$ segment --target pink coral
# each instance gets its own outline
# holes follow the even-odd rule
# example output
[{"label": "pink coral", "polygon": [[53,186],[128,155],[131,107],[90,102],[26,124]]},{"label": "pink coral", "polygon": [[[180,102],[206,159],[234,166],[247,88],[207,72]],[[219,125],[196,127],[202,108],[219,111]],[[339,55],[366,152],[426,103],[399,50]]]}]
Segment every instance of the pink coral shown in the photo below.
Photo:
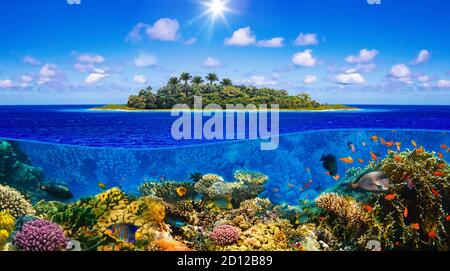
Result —
[{"label": "pink coral", "polygon": [[210,232],[209,237],[216,245],[221,246],[232,244],[239,240],[240,236],[240,229],[236,227],[229,225],[221,225],[216,227],[215,227],[211,233]]},{"label": "pink coral", "polygon": [[49,221],[45,220],[35,220],[25,224],[19,232],[15,235],[14,240],[14,245],[19,249],[26,251],[57,251],[64,250],[66,246],[67,242],[62,228],[58,225]]}]

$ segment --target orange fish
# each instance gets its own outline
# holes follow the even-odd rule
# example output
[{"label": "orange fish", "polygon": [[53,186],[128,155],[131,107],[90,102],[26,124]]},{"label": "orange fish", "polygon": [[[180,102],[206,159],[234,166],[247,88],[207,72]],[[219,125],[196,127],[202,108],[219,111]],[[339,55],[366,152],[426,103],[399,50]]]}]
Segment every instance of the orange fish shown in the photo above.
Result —
[{"label": "orange fish", "polygon": [[363,209],[368,212],[372,212],[373,208],[369,205],[363,205]]},{"label": "orange fish", "polygon": [[397,147],[397,151],[400,152],[401,150],[401,142],[395,142],[395,144]]},{"label": "orange fish", "polygon": [[433,188],[431,188],[431,193],[432,191],[433,195],[437,197],[440,196],[439,192]]},{"label": "orange fish", "polygon": [[371,137],[372,140],[376,142],[378,141],[378,137],[374,135],[374,136]]},{"label": "orange fish", "polygon": [[432,230],[428,232],[428,237],[434,239],[436,239],[438,237],[435,231],[433,230]]},{"label": "orange fish", "polygon": [[434,176],[439,177],[443,177],[444,176],[444,172],[439,171],[435,171],[437,172],[434,172]]},{"label": "orange fish", "polygon": [[445,168],[446,164],[444,163],[440,163],[442,164],[438,164],[438,168],[441,169]]},{"label": "orange fish", "polygon": [[411,225],[412,229],[416,230],[417,232],[420,228],[420,225],[417,223],[412,223]]},{"label": "orange fish", "polygon": [[305,187],[309,188],[310,186],[310,184],[304,184]]},{"label": "orange fish", "polygon": [[441,152],[437,152],[437,156],[438,155],[440,159],[443,159],[443,154]]},{"label": "orange fish", "polygon": [[326,220],[326,218],[322,216],[318,218],[320,219],[318,220],[322,221]]},{"label": "orange fish", "polygon": [[353,158],[349,156],[349,157],[340,158],[339,160],[342,161],[347,164],[352,164],[354,162]]},{"label": "orange fish", "polygon": [[417,143],[413,140],[412,139],[411,143],[415,149],[417,147]]},{"label": "orange fish", "polygon": [[448,215],[445,219],[446,221],[450,221],[450,215]]},{"label": "orange fish", "polygon": [[421,147],[415,150],[416,154],[420,154],[424,152],[424,151],[423,147]]},{"label": "orange fish", "polygon": [[364,160],[360,158],[357,159],[359,163],[364,163]]},{"label": "orange fish", "polygon": [[408,209],[409,208],[405,207],[403,215],[404,215],[404,218],[407,218],[408,216]]},{"label": "orange fish", "polygon": [[371,151],[370,153],[373,160],[376,161],[378,160],[378,158],[376,154]]},{"label": "orange fish", "polygon": [[390,195],[386,195],[385,198],[386,200],[391,201],[395,199],[396,197],[396,195],[394,194],[388,194]]},{"label": "orange fish", "polygon": [[338,181],[340,178],[340,176],[338,175],[334,176],[333,175],[333,179],[336,181]]},{"label": "orange fish", "polygon": [[398,162],[400,162],[402,160],[401,156],[397,155],[395,157],[394,155],[394,160]]},{"label": "orange fish", "polygon": [[445,144],[441,144],[441,148],[443,149],[447,149],[447,146]]}]

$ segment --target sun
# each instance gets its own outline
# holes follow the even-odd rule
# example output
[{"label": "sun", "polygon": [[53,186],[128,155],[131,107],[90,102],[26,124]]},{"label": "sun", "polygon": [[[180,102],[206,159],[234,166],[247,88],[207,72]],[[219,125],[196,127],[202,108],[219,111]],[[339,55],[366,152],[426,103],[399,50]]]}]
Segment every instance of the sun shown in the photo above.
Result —
[{"label": "sun", "polygon": [[210,16],[212,21],[214,21],[218,18],[223,19],[221,20],[225,21],[225,14],[226,12],[230,12],[231,10],[227,5],[229,1],[227,0],[207,0],[209,1],[204,1],[202,4],[207,7],[207,9],[204,14],[204,15],[208,15]]}]

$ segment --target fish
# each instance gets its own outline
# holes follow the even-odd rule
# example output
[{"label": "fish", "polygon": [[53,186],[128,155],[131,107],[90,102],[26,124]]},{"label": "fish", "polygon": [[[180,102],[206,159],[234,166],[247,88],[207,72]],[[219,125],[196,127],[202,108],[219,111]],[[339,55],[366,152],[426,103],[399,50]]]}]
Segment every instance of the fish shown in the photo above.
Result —
[{"label": "fish", "polygon": [[395,144],[394,143],[393,141],[389,142],[386,141],[382,138],[380,138],[380,143],[381,141],[382,145],[389,147],[391,147]]},{"label": "fish", "polygon": [[165,222],[174,227],[179,228],[187,225],[187,223],[183,218],[178,216],[171,215],[166,218]]},{"label": "fish", "polygon": [[445,144],[441,144],[441,148],[446,150],[447,148],[447,147]]},{"label": "fish", "polygon": [[105,233],[111,237],[118,240],[130,243],[136,243],[135,235],[138,229],[138,227],[134,225],[128,224],[114,224],[106,228]]},{"label": "fish", "polygon": [[299,242],[295,242],[294,244],[293,242],[293,247],[298,250],[304,249],[303,248],[303,247],[301,243]]},{"label": "fish", "polygon": [[228,195],[224,197],[217,198],[208,202],[207,206],[210,208],[212,208],[216,207],[220,209],[226,209],[228,210],[233,209],[233,206],[231,202],[231,196]]},{"label": "fish", "polygon": [[408,209],[406,206],[403,213],[404,218],[407,218],[408,216]]},{"label": "fish", "polygon": [[348,156],[348,157],[341,158],[338,160],[342,161],[347,164],[352,164],[354,161],[352,157]]},{"label": "fish", "polygon": [[326,220],[326,217],[321,216],[320,215],[319,220],[322,221]]},{"label": "fish", "polygon": [[380,192],[387,191],[389,187],[390,181],[384,172],[380,171],[369,171],[359,176],[355,181],[350,184],[352,188],[369,192]]},{"label": "fish", "polygon": [[312,170],[308,167],[306,167],[305,170],[306,172],[310,173],[311,171]]},{"label": "fish", "polygon": [[436,239],[438,237],[435,231],[434,230],[430,230],[432,231],[429,231],[427,235],[428,235],[429,238]]},{"label": "fish", "polygon": [[394,155],[394,160],[398,162],[402,161],[402,160],[401,156],[397,155],[395,157]]},{"label": "fish", "polygon": [[307,188],[310,188],[311,185],[309,184],[305,184],[303,185]]},{"label": "fish", "polygon": [[336,181],[338,181],[340,178],[340,176],[338,175],[334,176],[333,175],[333,179]]},{"label": "fish", "polygon": [[397,146],[397,151],[400,152],[401,150],[401,142],[395,142],[396,148]]},{"label": "fish", "polygon": [[417,145],[416,141],[412,140],[411,143],[415,149],[417,146]]},{"label": "fish", "polygon": [[375,142],[379,141],[378,140],[378,137],[374,135],[374,136],[371,137],[371,140]]},{"label": "fish", "polygon": [[364,160],[360,158],[359,158],[356,160],[360,163],[364,163]]},{"label": "fish", "polygon": [[196,173],[191,173],[189,179],[190,180],[194,182],[198,182],[199,181],[203,178],[203,174],[198,172],[194,172]]},{"label": "fish", "polygon": [[391,201],[395,199],[396,197],[396,195],[394,194],[388,194],[390,195],[386,195],[385,198],[386,200]]},{"label": "fish", "polygon": [[449,153],[450,152],[450,148],[449,147],[446,151],[446,153]]},{"label": "fish", "polygon": [[439,171],[435,171],[437,172],[434,172],[434,176],[439,177],[443,177],[444,176],[444,172]]},{"label": "fish", "polygon": [[373,161],[377,161],[378,160],[378,156],[374,153],[371,151],[370,154]]},{"label": "fish", "polygon": [[441,159],[445,158],[444,157],[442,153],[441,152],[437,152],[438,157]]},{"label": "fish", "polygon": [[311,179],[307,180],[311,183],[313,183],[313,180]]},{"label": "fish", "polygon": [[106,185],[104,183],[100,182],[98,184],[99,188],[103,189],[104,191],[106,189]]},{"label": "fish", "polygon": [[338,171],[337,159],[336,158],[334,155],[330,154],[327,155],[323,154],[320,160],[321,161],[324,168],[328,171],[330,176],[336,176]]},{"label": "fish", "polygon": [[445,220],[448,221],[450,221],[450,215],[446,216]]},{"label": "fish", "polygon": [[431,188],[431,193],[432,191],[433,195],[437,197],[440,196],[439,192],[437,190],[433,188]]},{"label": "fish", "polygon": [[442,169],[446,167],[446,164],[444,163],[440,163],[442,164],[438,164],[437,167],[440,169]]},{"label": "fish", "polygon": [[363,209],[368,212],[372,212],[373,210],[373,208],[369,205],[363,205]]},{"label": "fish", "polygon": [[183,187],[178,187],[177,189],[176,187],[176,193],[179,195],[177,196],[184,197],[187,193],[187,188]]},{"label": "fish", "polygon": [[73,198],[73,195],[68,187],[64,185],[58,184],[46,184],[48,185],[43,185],[39,188],[43,191],[44,191],[51,196],[60,199],[69,199]]},{"label": "fish", "polygon": [[411,225],[412,229],[416,230],[417,232],[420,228],[420,225],[417,223],[412,223]]},{"label": "fish", "polygon": [[422,147],[418,148],[415,150],[416,155],[417,154],[425,153],[424,152],[424,148]]},{"label": "fish", "polygon": [[351,152],[354,153],[356,152],[356,148],[354,143],[350,142],[348,142],[347,145]]},{"label": "fish", "polygon": [[367,146],[366,142],[363,141],[362,144],[362,146],[366,147]]}]

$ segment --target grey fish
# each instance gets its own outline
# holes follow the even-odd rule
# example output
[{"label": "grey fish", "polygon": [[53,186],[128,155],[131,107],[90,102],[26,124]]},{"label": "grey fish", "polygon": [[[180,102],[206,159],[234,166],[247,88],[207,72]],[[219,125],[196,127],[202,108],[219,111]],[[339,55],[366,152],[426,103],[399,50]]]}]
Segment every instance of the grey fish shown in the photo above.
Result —
[{"label": "grey fish", "polygon": [[41,186],[41,190],[45,191],[48,194],[56,198],[61,199],[69,199],[73,198],[73,194],[71,193],[69,188],[67,186],[59,184],[49,184]]},{"label": "grey fish", "polygon": [[380,171],[371,171],[361,175],[357,180],[351,183],[351,187],[354,189],[358,189],[370,192],[380,192],[387,191],[389,186],[390,181],[384,172]]}]

